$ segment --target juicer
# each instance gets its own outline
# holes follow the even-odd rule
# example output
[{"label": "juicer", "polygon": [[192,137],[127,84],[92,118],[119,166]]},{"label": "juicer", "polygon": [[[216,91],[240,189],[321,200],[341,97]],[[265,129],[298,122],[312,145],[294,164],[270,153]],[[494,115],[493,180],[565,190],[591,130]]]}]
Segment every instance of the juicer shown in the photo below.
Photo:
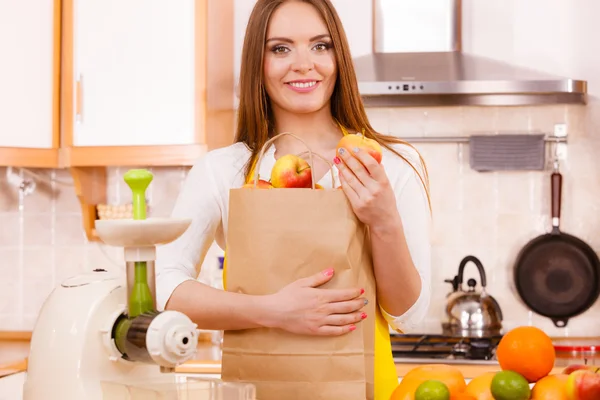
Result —
[{"label": "juicer", "polygon": [[133,195],[133,220],[96,220],[96,231],[101,240],[108,245],[124,247],[126,273],[113,273],[100,269],[68,278],[55,288],[44,302],[33,330],[23,400],[101,400],[109,398],[103,383],[127,380],[164,380],[178,366],[194,356],[198,341],[198,328],[185,314],[175,311],[156,311],[154,262],[156,257],[156,246],[171,242],[184,233],[191,223],[190,219],[162,218],[146,218],[145,192],[152,179],[152,173],[143,169],[132,169],[123,176]]}]

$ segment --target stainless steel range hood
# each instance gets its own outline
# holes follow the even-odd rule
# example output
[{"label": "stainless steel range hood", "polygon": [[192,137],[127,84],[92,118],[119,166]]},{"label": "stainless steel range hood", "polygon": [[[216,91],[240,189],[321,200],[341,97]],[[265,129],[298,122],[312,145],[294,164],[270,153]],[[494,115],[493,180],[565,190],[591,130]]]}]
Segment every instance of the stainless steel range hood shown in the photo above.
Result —
[{"label": "stainless steel range hood", "polygon": [[373,50],[371,54],[354,58],[354,62],[361,92],[365,105],[370,106],[468,105],[517,105],[571,103],[586,104],[587,82],[554,76],[463,52],[461,32],[462,6],[460,0],[373,0]]}]

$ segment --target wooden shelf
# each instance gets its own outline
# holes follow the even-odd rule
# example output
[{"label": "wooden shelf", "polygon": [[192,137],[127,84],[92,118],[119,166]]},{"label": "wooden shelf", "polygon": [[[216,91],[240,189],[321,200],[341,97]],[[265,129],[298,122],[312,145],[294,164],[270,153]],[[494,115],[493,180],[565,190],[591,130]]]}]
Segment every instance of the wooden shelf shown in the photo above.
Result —
[{"label": "wooden shelf", "polygon": [[96,205],[106,203],[106,188],[107,184],[106,171],[106,167],[72,167],[70,169],[73,179],[75,187],[75,191],[81,206],[83,227],[89,241],[98,241],[99,239],[95,230],[95,222],[97,218],[97,212]]},{"label": "wooden shelf", "polygon": [[70,167],[144,166],[142,167],[168,166],[192,166],[206,151],[206,146],[201,144],[193,144],[189,145],[140,146],[109,146],[87,147],[67,147],[62,150],[62,157],[64,164]]},{"label": "wooden shelf", "polygon": [[59,150],[55,148],[49,148],[45,149],[37,148],[26,148],[0,147],[0,165],[3,166],[22,167],[39,168],[56,168],[60,167],[59,158]]}]

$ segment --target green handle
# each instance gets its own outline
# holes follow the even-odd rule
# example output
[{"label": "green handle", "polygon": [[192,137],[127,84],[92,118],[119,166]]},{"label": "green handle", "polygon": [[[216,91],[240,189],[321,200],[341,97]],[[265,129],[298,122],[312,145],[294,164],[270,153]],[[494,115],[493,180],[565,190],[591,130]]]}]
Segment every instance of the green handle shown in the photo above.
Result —
[{"label": "green handle", "polygon": [[125,173],[124,178],[125,181],[132,191],[133,213],[133,220],[141,220],[146,219],[146,198],[145,193],[153,178],[152,173],[144,169],[132,169]]}]

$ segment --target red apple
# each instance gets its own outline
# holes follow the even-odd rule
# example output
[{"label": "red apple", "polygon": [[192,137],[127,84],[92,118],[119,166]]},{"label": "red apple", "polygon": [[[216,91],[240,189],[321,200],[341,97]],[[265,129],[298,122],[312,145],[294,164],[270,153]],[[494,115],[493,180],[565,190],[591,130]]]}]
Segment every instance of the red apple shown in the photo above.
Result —
[{"label": "red apple", "polygon": [[370,139],[364,136],[364,130],[362,135],[352,135],[352,134],[344,136],[337,144],[337,148],[343,148],[352,153],[354,148],[357,148],[365,151],[369,154],[379,163],[381,163],[382,157],[382,149],[379,143],[373,139]]},{"label": "red apple", "polygon": [[274,188],[312,188],[312,183],[311,168],[307,161],[300,157],[292,154],[288,154],[281,157],[276,161],[271,172],[271,183]]},{"label": "red apple", "polygon": [[572,364],[574,365],[569,365],[564,369],[562,373],[568,375],[578,370],[586,370],[591,371],[595,373],[597,373],[600,371],[600,367],[596,366],[581,364]]},{"label": "red apple", "polygon": [[568,398],[571,400],[596,400],[600,399],[600,375],[588,370],[581,369],[575,371],[570,374],[567,380],[566,387]]},{"label": "red apple", "polygon": [[255,189],[253,188],[264,189],[269,189],[273,188],[273,187],[270,182],[260,179],[259,180],[256,186],[255,186],[254,182],[256,182],[253,180],[243,185],[243,188],[250,188]]}]

